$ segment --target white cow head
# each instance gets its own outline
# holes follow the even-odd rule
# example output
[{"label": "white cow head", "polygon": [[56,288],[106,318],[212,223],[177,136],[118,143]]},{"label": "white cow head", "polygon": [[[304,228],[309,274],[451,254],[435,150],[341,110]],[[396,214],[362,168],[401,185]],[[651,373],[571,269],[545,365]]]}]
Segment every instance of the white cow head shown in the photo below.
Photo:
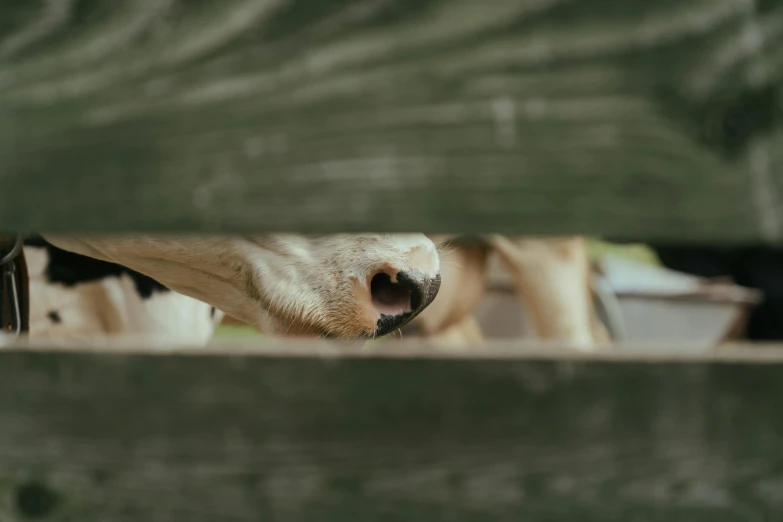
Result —
[{"label": "white cow head", "polygon": [[60,248],[83,255],[120,264],[153,278],[173,290],[208,303],[233,316],[269,332],[287,336],[311,336],[358,339],[385,335],[403,326],[433,301],[440,286],[439,259],[434,243],[422,234],[379,234],[312,236],[278,234],[258,237],[148,236],[130,235],[96,236],[90,235],[66,236],[46,235],[46,239]]}]

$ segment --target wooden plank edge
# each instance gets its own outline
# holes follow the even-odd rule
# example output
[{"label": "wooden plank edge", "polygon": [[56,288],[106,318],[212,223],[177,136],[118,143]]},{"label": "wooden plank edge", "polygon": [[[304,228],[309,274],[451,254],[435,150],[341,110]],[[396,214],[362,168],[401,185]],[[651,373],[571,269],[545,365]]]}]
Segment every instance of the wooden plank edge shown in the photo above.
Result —
[{"label": "wooden plank edge", "polygon": [[155,342],[126,339],[98,342],[37,342],[21,339],[0,349],[0,354],[17,352],[56,353],[88,353],[114,355],[180,356],[298,358],[335,359],[435,359],[468,360],[505,360],[516,361],[531,360],[662,363],[716,363],[771,364],[783,363],[783,343],[728,343],[718,346],[691,343],[675,344],[645,344],[633,343],[597,346],[588,350],[566,344],[510,341],[492,341],[483,346],[443,347],[419,341],[389,341],[381,343],[342,343],[330,341],[300,340],[235,340],[214,342],[204,346],[186,346]]}]

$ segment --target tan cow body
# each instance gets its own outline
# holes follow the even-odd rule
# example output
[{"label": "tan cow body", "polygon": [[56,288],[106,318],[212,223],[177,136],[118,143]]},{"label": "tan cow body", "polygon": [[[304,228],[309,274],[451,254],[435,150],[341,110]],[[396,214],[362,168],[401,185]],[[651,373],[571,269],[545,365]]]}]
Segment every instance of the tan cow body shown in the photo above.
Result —
[{"label": "tan cow body", "polygon": [[483,337],[474,315],[486,291],[488,258],[496,254],[513,282],[516,293],[528,311],[537,336],[541,341],[563,342],[581,349],[587,349],[610,340],[607,332],[596,316],[592,300],[590,267],[586,239],[582,237],[545,238],[490,236],[483,242],[468,242],[443,236],[431,237],[440,246],[442,284],[440,294],[428,308],[403,330],[402,338],[421,337],[441,345],[482,344]]}]

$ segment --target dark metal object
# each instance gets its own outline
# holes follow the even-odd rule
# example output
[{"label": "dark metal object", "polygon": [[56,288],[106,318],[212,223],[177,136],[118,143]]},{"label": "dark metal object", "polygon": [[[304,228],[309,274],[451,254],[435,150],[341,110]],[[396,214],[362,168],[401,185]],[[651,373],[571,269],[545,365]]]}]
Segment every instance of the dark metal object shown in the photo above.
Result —
[{"label": "dark metal object", "polygon": [[29,278],[23,250],[23,235],[18,235],[9,237],[0,237],[0,332],[16,336],[29,331]]}]

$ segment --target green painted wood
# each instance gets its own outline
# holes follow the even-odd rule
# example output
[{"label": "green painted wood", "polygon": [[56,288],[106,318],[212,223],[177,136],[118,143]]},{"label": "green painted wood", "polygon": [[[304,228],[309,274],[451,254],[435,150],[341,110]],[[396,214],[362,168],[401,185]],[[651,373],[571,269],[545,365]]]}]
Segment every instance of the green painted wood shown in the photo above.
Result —
[{"label": "green painted wood", "polygon": [[783,425],[779,401],[783,372],[780,351],[774,362],[667,362],[663,360],[594,361],[577,359],[364,357],[167,355],[5,352],[0,355],[0,519],[15,522],[30,520],[128,522],[300,521],[469,522],[536,520],[627,522],[775,520],[783,506]]},{"label": "green painted wood", "polygon": [[230,0],[219,2],[162,0],[33,0],[3,4],[0,34],[0,227],[41,230],[358,231],[490,232],[551,234],[579,233],[650,239],[779,240],[783,234],[779,189],[783,150],[781,99],[783,1],[687,0],[486,0]]}]

